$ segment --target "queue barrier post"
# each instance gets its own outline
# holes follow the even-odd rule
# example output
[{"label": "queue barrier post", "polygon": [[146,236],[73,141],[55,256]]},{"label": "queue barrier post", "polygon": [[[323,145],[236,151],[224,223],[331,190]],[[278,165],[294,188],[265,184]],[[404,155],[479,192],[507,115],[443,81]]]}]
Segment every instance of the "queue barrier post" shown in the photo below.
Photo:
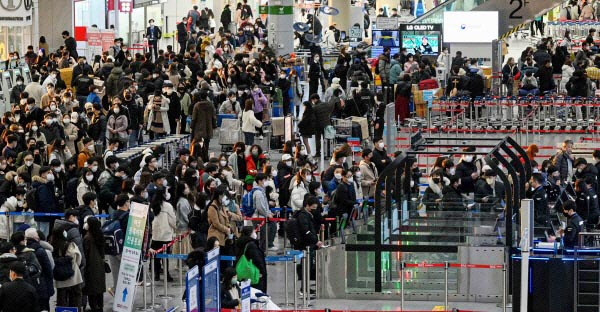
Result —
[{"label": "queue barrier post", "polygon": [[154,261],[156,261],[152,255],[150,258],[149,256],[149,262],[151,274],[151,280],[150,278],[151,284],[151,305],[153,309],[155,306],[155,274]]},{"label": "queue barrier post", "polygon": [[166,256],[163,256],[162,261],[163,273],[164,291],[163,295],[159,296],[160,298],[165,299],[173,298],[173,296],[168,294],[168,263],[167,248],[167,244],[163,244],[162,251],[162,253]]},{"label": "queue barrier post", "polygon": [[[179,274],[179,284],[182,289],[184,287],[183,278],[183,270],[182,265],[183,267],[183,262],[182,258],[178,258]],[[179,245],[182,246],[183,244]]]},{"label": "queue barrier post", "polygon": [[444,272],[445,278],[444,276],[445,281],[444,300],[444,308],[445,310],[449,310],[448,303],[448,271],[449,265],[448,261],[445,261],[444,264]]},{"label": "queue barrier post", "polygon": [[[285,271],[284,278],[285,304],[286,308],[289,304],[289,299],[288,280],[288,262],[290,261],[285,261],[285,264],[284,273]],[[284,248],[284,254],[286,253],[285,246]]]},{"label": "queue barrier post", "polygon": [[502,299],[502,311],[505,312],[507,311],[507,291],[506,287],[507,283],[507,277],[506,275],[507,271],[506,264],[503,264],[502,267],[502,276],[503,274],[502,283],[502,292],[503,290]]},{"label": "queue barrier post", "polygon": [[293,259],[294,267],[293,271],[294,273],[294,288],[293,286],[294,294],[294,310],[297,310],[297,277],[298,279],[296,267],[297,265],[297,259],[295,255]]},{"label": "queue barrier post", "polygon": [[405,280],[404,273],[405,263],[403,260],[400,264],[401,286],[401,309],[399,310],[403,311],[404,309],[404,305],[405,297],[404,299],[405,285]]},{"label": "queue barrier post", "polygon": [[303,304],[302,307],[306,309],[307,303],[306,297],[307,293],[306,272],[306,262],[307,258],[305,257],[301,259],[302,275],[301,287]]}]

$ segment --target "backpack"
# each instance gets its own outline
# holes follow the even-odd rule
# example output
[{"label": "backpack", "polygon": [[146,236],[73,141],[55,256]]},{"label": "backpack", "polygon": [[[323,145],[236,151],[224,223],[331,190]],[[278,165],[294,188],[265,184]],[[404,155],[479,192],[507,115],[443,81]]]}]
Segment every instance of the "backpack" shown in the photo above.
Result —
[{"label": "backpack", "polygon": [[328,210],[331,212],[336,212],[337,208],[338,204],[337,206],[336,199],[337,199],[335,194],[337,189],[331,192],[330,199],[328,203]]},{"label": "backpack", "polygon": [[35,286],[35,285],[39,284],[39,280],[38,280],[41,275],[41,266],[38,261],[34,253],[32,252],[23,252],[16,256],[25,266],[26,269],[24,279],[31,284]]},{"label": "backpack", "polygon": [[122,252],[125,235],[125,229],[122,229],[120,222],[126,215],[128,218],[129,214],[126,213],[117,218],[105,223],[102,227],[102,231],[104,236],[105,246],[105,254],[110,255],[120,255]]},{"label": "backpack", "polygon": [[379,58],[375,59],[372,63],[372,65],[375,69],[375,74],[379,75],[380,74],[379,65],[378,67],[379,63]]},{"label": "backpack", "polygon": [[[73,258],[70,256],[61,256],[57,253],[54,257],[54,261],[55,265],[53,271],[53,276],[56,281],[65,281],[72,277],[75,273],[73,269],[72,264]],[[65,251],[63,254],[67,252]]]},{"label": "backpack", "polygon": [[297,218],[299,211],[286,221],[285,226],[286,235],[292,247],[297,250],[301,248],[302,242],[302,235],[300,232],[300,228],[299,223]]},{"label": "backpack", "polygon": [[201,232],[202,230],[202,226],[203,222],[206,218],[204,211],[207,209],[203,210],[192,209],[190,213],[188,215],[188,228],[196,232]]},{"label": "backpack", "polygon": [[253,204],[253,196],[255,191],[259,190],[261,190],[257,188],[253,188],[250,192],[246,193],[242,198],[242,206],[241,211],[244,216],[248,217],[252,217],[256,209],[255,208]]},{"label": "backpack", "polygon": [[38,189],[39,188],[35,187],[26,192],[25,197],[25,201],[27,205],[28,209],[30,209],[33,211],[37,211],[38,193]]}]

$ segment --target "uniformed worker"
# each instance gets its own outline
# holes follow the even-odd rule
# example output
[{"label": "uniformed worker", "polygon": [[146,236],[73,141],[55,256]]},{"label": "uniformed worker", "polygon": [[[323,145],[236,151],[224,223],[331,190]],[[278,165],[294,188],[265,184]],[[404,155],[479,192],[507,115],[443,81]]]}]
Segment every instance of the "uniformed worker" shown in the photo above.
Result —
[{"label": "uniformed worker", "polygon": [[584,224],[584,220],[575,212],[576,206],[574,201],[569,200],[564,203],[562,207],[564,216],[567,217],[567,223],[565,229],[560,229],[557,234],[562,235],[562,241],[565,248],[573,248],[577,243],[578,238],[579,234],[583,229]]},{"label": "uniformed worker", "polygon": [[544,189],[543,185],[545,180],[542,173],[533,173],[529,184],[533,190],[530,194],[529,198],[533,199],[534,207],[534,218],[536,225],[543,226],[550,226],[550,220],[548,210],[548,204],[547,195]]}]

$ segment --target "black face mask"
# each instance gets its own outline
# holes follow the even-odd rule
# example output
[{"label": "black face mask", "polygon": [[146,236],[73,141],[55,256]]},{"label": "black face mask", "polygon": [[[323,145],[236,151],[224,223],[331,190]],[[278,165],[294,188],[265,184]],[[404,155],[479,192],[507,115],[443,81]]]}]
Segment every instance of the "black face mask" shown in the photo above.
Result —
[{"label": "black face mask", "polygon": [[441,180],[439,179],[441,178],[433,178],[432,180],[434,184],[439,184]]},{"label": "black face mask", "polygon": [[568,219],[569,215],[570,214],[563,212],[563,214],[562,212],[563,216],[567,217]]}]

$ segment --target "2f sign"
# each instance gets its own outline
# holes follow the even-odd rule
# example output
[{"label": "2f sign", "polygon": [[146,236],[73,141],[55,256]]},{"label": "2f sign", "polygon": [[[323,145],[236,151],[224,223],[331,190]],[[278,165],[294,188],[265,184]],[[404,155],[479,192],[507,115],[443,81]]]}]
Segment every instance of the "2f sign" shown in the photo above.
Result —
[{"label": "2f sign", "polygon": [[514,10],[512,11],[511,12],[509,16],[510,19],[521,19],[524,17],[518,13],[522,10],[521,9],[529,3],[528,1],[524,0],[510,0],[510,6],[515,6],[512,4],[516,3],[516,6]]}]

